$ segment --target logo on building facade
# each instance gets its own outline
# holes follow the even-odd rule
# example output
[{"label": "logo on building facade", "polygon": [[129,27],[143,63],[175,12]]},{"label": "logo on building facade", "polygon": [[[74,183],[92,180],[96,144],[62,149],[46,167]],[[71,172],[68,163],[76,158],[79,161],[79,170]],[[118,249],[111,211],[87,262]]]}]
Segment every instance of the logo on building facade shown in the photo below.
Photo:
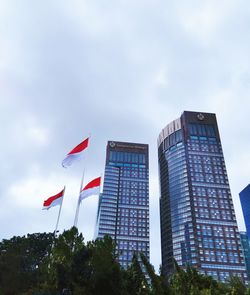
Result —
[{"label": "logo on building facade", "polygon": [[197,116],[198,120],[203,121],[205,117],[204,116],[202,113],[199,113]]},{"label": "logo on building facade", "polygon": [[115,143],[113,141],[109,143],[110,147],[113,147],[111,148],[115,147]]}]

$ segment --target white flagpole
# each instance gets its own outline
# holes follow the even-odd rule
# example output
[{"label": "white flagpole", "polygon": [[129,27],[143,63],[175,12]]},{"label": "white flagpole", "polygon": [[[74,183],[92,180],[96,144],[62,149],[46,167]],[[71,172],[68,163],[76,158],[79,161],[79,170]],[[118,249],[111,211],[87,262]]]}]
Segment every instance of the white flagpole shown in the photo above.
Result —
[{"label": "white flagpole", "polygon": [[[99,226],[98,225],[99,216],[100,212],[98,212],[99,205],[100,199],[101,189],[101,185],[100,188],[98,196],[98,202],[97,215],[96,219],[95,230],[93,239],[95,240],[98,236],[98,230],[97,230]],[[100,174],[101,180],[101,184],[102,186],[103,177],[103,173]]]},{"label": "white flagpole", "polygon": [[[79,194],[77,205],[75,217],[74,222],[74,226],[77,227],[78,220],[80,207],[81,203],[81,201],[80,196],[83,185],[84,177],[85,169],[84,167],[83,172],[81,182]],[[91,133],[89,133],[89,143],[90,141]],[[86,156],[86,153],[85,154]]]},{"label": "white flagpole", "polygon": [[64,185],[62,200],[59,211],[57,220],[55,229],[54,234],[56,236],[57,231],[60,217],[62,205],[64,197],[65,190],[65,186]]},{"label": "white flagpole", "polygon": [[79,212],[81,202],[80,198],[80,194],[82,189],[84,178],[85,169],[84,168],[81,180],[79,195],[77,205],[75,217],[74,222],[74,226],[77,227]]}]

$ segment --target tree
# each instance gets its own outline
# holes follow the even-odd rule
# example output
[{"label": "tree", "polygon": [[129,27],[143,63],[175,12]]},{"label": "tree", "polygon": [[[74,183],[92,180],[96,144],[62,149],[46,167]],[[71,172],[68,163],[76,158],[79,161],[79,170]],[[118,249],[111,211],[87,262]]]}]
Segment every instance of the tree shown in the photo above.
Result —
[{"label": "tree", "polygon": [[75,294],[90,294],[101,295],[123,294],[122,281],[122,271],[119,264],[116,260],[115,251],[115,244],[110,237],[106,236],[103,240],[98,239],[95,241],[89,242],[85,246],[82,234],[79,234],[77,228],[74,227],[69,230],[63,232],[55,241],[48,264],[48,269],[47,284],[44,285],[44,289],[49,290],[62,292],[62,290],[70,290]]},{"label": "tree", "polygon": [[174,262],[175,270],[171,277],[167,279],[155,273],[154,268],[143,254],[133,256],[131,265],[126,269],[121,268],[117,258],[116,246],[113,240],[108,236],[85,244],[83,236],[79,234],[77,228],[73,227],[56,237],[51,233],[43,233],[31,234],[21,237],[14,237],[8,240],[3,240],[0,244],[0,294],[9,295],[32,295],[36,294],[45,295],[73,294],[78,295],[224,295],[241,295],[250,294],[249,290],[238,277],[231,277],[227,284],[215,280],[211,277],[200,274],[194,267],[187,266],[185,270],[181,268]]},{"label": "tree", "polygon": [[142,270],[142,265],[141,261],[140,263],[136,254],[133,255],[133,256],[131,265],[128,268],[126,272],[125,280],[126,284],[126,289],[128,293],[128,294],[135,295],[143,295],[150,294],[150,291],[149,284],[145,276],[145,274]]},{"label": "tree", "polygon": [[240,278],[235,276],[231,276],[229,280],[230,295],[242,295],[246,294],[247,289]]},{"label": "tree", "polygon": [[144,266],[146,272],[149,278],[150,283],[151,287],[151,294],[158,295],[164,295],[171,294],[171,291],[168,283],[166,279],[161,275],[160,276],[156,274],[154,268],[149,262],[146,256],[141,252],[140,254],[141,260]]},{"label": "tree", "polygon": [[4,239],[0,244],[0,293],[7,294],[20,294],[40,284],[40,280],[42,277],[42,269],[48,255],[54,234],[48,233],[36,233],[34,234],[28,234],[27,237],[17,237],[15,236],[9,240]]},{"label": "tree", "polygon": [[75,263],[75,255],[76,255],[85,248],[84,241],[82,234],[79,234],[76,227],[72,227],[70,230],[66,230],[55,239],[52,247],[51,252],[47,261],[47,279],[45,283],[44,287],[49,289],[61,291],[65,289],[73,290],[74,278],[72,275],[72,268]]},{"label": "tree", "polygon": [[210,276],[206,276],[199,273],[195,268],[188,265],[186,270],[179,267],[175,260],[174,262],[175,268],[174,273],[170,279],[170,284],[173,294],[180,295],[178,294],[185,295],[192,295],[209,294],[218,295],[227,294],[227,286],[224,284],[218,282]]},{"label": "tree", "polygon": [[91,258],[90,263],[92,267],[92,274],[90,279],[91,285],[91,294],[102,295],[115,295],[124,294],[123,281],[123,272],[117,260],[115,244],[111,237],[106,236],[102,239],[98,239],[95,241],[88,244],[88,247],[91,252]]}]

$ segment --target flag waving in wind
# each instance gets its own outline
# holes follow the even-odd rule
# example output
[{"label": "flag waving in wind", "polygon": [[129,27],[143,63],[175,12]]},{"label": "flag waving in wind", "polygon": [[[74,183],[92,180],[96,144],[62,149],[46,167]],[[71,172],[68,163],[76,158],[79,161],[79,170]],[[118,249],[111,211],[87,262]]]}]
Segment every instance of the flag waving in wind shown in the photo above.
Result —
[{"label": "flag waving in wind", "polygon": [[65,189],[65,187],[62,191],[57,194],[53,196],[52,196],[46,200],[44,201],[43,205],[43,209],[47,209],[47,210],[52,207],[59,205],[63,204],[62,203],[63,198]]},{"label": "flag waving in wind", "polygon": [[82,153],[88,146],[89,142],[89,138],[87,138],[83,141],[69,152],[64,160],[63,159],[62,166],[65,168],[70,167],[73,162],[81,157]]},{"label": "flag waving in wind", "polygon": [[81,190],[79,200],[80,198],[80,202],[81,201],[86,198],[92,195],[98,195],[100,192],[101,181],[101,177],[97,177],[99,178],[96,178],[91,181]]}]

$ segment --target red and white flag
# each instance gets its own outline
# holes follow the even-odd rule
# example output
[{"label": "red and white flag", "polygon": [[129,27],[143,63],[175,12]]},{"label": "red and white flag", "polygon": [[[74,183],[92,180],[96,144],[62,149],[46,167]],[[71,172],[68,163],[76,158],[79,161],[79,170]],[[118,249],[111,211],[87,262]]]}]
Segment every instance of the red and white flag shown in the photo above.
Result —
[{"label": "red and white flag", "polygon": [[80,201],[81,201],[86,198],[92,195],[98,195],[100,192],[101,181],[101,177],[97,177],[99,178],[96,178],[91,181],[81,190],[80,195]]},{"label": "red and white flag", "polygon": [[43,204],[43,208],[41,209],[47,209],[47,210],[52,207],[59,205],[63,204],[62,203],[65,189],[65,187],[62,191],[55,195],[50,197],[46,200],[45,200]]},{"label": "red and white flag", "polygon": [[89,142],[89,138],[87,138],[83,141],[69,152],[64,160],[63,159],[62,166],[65,168],[69,167],[74,161],[79,159],[81,157],[82,153],[88,146]]}]

